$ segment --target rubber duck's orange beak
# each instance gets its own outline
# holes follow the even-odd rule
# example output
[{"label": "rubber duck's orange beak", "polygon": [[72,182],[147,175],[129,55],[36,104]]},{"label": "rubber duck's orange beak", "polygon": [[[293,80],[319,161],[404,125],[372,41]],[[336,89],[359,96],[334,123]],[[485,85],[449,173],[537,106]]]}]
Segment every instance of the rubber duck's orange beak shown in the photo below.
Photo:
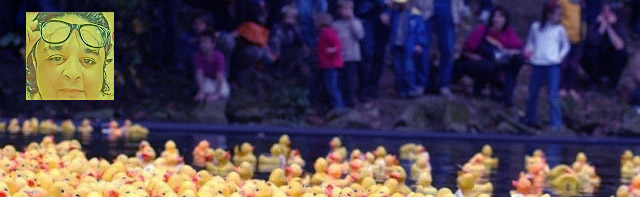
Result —
[{"label": "rubber duck's orange beak", "polygon": [[118,193],[112,190],[113,191],[109,191],[108,193],[109,197],[117,197],[120,195]]},{"label": "rubber duck's orange beak", "polygon": [[392,173],[389,175],[391,178],[398,179],[400,178],[400,175],[399,174],[394,172],[395,173]]}]

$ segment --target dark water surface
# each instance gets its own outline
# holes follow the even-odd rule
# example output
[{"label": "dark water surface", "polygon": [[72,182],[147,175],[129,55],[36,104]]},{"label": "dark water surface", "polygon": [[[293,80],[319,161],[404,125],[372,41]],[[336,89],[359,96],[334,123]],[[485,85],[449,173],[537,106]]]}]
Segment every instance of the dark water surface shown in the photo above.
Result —
[{"label": "dark water surface", "polygon": [[[208,140],[212,147],[230,150],[235,145],[246,141],[254,144],[256,156],[267,151],[283,132],[289,134],[294,149],[299,149],[306,162],[305,170],[310,171],[314,160],[318,157],[326,156],[329,150],[329,142],[332,137],[339,136],[349,151],[355,148],[365,151],[371,151],[380,145],[385,146],[389,153],[398,155],[398,149],[401,145],[411,142],[425,145],[431,157],[433,185],[437,187],[448,187],[455,191],[457,166],[463,164],[485,144],[492,144],[494,155],[501,159],[498,170],[492,173],[491,181],[494,185],[494,196],[508,196],[509,190],[513,189],[511,181],[518,178],[519,172],[524,170],[524,156],[530,154],[536,149],[542,149],[546,154],[550,167],[560,164],[571,165],[579,151],[585,152],[590,163],[596,166],[597,173],[602,179],[602,186],[594,196],[608,196],[614,194],[619,184],[619,157],[626,148],[640,154],[640,140],[628,139],[613,139],[543,138],[523,136],[500,136],[448,134],[408,131],[373,131],[357,130],[286,128],[239,126],[220,126],[164,123],[145,123],[150,129],[149,141],[159,156],[164,146],[165,141],[171,139],[175,141],[186,162],[191,163],[191,152],[200,140]],[[106,136],[97,131],[90,137],[56,135],[56,141],[72,138],[80,139],[87,157],[100,157],[111,160],[121,153],[134,157],[139,141],[120,140],[113,142],[107,141]],[[0,145],[12,144],[21,149],[30,142],[42,140],[42,135],[28,137],[5,134],[0,135]],[[408,162],[402,162],[408,174],[410,173]],[[267,174],[257,174],[257,178],[267,178]]]}]

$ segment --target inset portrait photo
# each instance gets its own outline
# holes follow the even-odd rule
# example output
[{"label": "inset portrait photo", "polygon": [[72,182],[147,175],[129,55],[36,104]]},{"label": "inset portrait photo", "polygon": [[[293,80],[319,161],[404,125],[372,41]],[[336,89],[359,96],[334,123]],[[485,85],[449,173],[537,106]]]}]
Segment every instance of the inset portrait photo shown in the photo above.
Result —
[{"label": "inset portrait photo", "polygon": [[113,12],[26,12],[26,100],[114,100],[114,82],[114,16]]}]

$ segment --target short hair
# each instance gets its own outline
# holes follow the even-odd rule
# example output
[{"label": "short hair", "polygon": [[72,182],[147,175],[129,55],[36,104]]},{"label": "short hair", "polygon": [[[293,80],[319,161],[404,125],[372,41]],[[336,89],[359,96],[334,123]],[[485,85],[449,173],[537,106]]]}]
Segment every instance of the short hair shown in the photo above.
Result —
[{"label": "short hair", "polygon": [[354,7],[354,4],[353,0],[339,0],[337,4],[338,4],[338,8],[343,8],[347,7],[352,8]]},{"label": "short hair", "polygon": [[296,7],[295,6],[291,4],[286,4],[288,5],[283,6],[280,11],[283,17],[286,15],[292,15],[296,16],[298,15],[298,11]]},{"label": "short hair", "polygon": [[206,29],[201,33],[197,35],[198,40],[199,39],[205,37],[206,37],[210,38],[213,43],[216,43],[216,35],[214,30],[213,32],[213,29],[208,28]]},{"label": "short hair", "polygon": [[316,17],[316,23],[320,26],[326,26],[331,25],[332,21],[333,21],[332,17],[329,13],[323,12],[322,13],[318,13]]},{"label": "short hair", "polygon": [[510,14],[508,11],[508,10],[501,6],[496,6],[491,12],[490,17],[488,21],[487,28],[487,30],[493,26],[493,18],[498,14],[496,13],[501,13],[504,17],[505,18],[505,22],[504,26],[499,30],[504,31],[506,31],[510,26],[511,19],[510,18]]},{"label": "short hair", "polygon": [[[67,15],[75,15],[84,19],[91,23],[99,25],[107,28],[108,29],[110,28],[109,24],[105,16],[100,12],[41,12],[36,15],[36,20],[41,21],[47,21],[52,19],[59,18],[63,17]],[[110,52],[112,47],[111,35],[107,39],[107,43],[104,47],[106,52],[105,58]],[[113,32],[113,29],[108,31]]]}]

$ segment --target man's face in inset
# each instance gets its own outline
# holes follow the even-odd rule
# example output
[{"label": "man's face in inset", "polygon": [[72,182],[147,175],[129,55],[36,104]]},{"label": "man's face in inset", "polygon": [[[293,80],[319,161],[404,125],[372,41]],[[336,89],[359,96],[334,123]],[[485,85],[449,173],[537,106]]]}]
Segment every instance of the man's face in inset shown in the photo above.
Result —
[{"label": "man's face in inset", "polygon": [[[64,42],[57,44],[51,44],[41,40],[35,49],[36,65],[37,66],[36,73],[39,91],[43,99],[48,100],[93,100],[100,99],[102,86],[104,77],[103,70],[106,52],[104,48],[96,48],[88,46],[82,39],[77,29],[73,29],[68,39]],[[85,18],[70,14],[59,18],[54,19],[72,24],[91,24]],[[86,42],[95,38],[89,33],[82,32]]]}]

